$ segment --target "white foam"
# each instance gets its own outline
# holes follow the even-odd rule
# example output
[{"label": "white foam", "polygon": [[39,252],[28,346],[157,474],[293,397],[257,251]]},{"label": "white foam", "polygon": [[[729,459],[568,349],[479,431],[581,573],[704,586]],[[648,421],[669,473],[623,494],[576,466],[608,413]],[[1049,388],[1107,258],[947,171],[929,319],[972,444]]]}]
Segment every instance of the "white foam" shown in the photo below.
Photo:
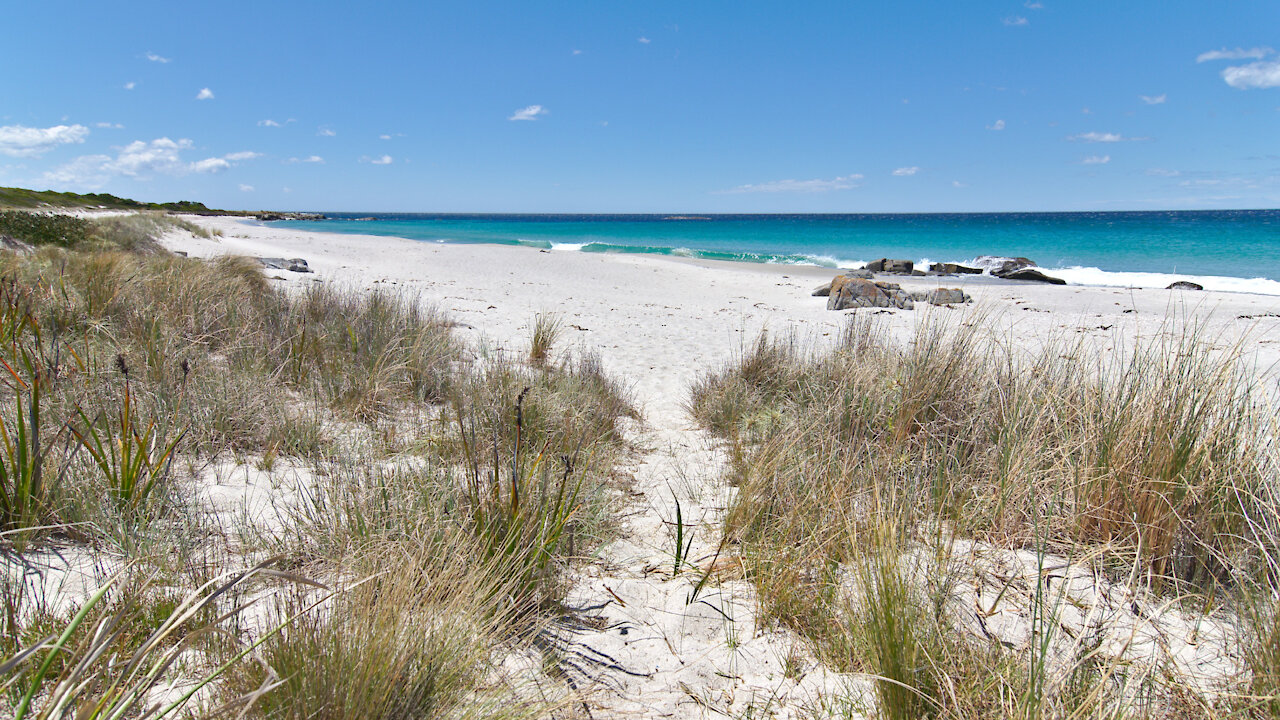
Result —
[{"label": "white foam", "polygon": [[563,243],[551,242],[551,250],[562,251],[576,252],[580,251],[590,243]]},{"label": "white foam", "polygon": [[1106,271],[1095,267],[1075,267],[1053,269],[1039,268],[1049,275],[1062,278],[1070,284],[1116,287],[1151,288],[1162,289],[1177,281],[1189,281],[1201,285],[1205,290],[1270,295],[1280,296],[1280,281],[1263,278],[1244,278],[1221,276],[1188,275],[1145,272]]}]

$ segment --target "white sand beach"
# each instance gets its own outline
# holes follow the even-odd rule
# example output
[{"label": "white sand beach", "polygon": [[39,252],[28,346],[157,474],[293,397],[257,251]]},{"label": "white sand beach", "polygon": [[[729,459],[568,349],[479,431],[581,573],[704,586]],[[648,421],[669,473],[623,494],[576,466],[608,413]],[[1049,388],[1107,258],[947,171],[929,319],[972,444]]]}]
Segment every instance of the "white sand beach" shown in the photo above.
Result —
[{"label": "white sand beach", "polygon": [[1273,369],[1280,358],[1280,298],[1245,294],[1042,285],[966,277],[904,278],[904,288],[963,287],[976,301],[964,306],[832,312],[810,291],[835,273],[821,268],[707,262],[649,256],[552,252],[520,247],[426,243],[385,237],[299,232],[231,218],[193,216],[188,219],[222,233],[211,240],[171,233],[166,246],[196,257],[235,254],[306,259],[314,274],[267,270],[267,276],[295,288],[316,282],[404,291],[445,312],[477,351],[524,348],[536,313],[558,313],[567,328],[560,345],[598,352],[608,370],[630,387],[645,419],[629,439],[643,450],[628,470],[632,484],[624,499],[622,535],[579,571],[569,600],[603,622],[563,633],[566,653],[578,660],[577,687],[588,691],[593,717],[674,717],[719,716],[767,706],[779,716],[793,716],[850,688],[868,687],[867,681],[828,673],[810,659],[801,673],[783,671],[788,658],[804,655],[803,643],[793,634],[757,620],[751,585],[743,580],[727,581],[690,602],[694,578],[670,576],[675,503],[699,526],[691,555],[704,564],[716,556],[722,510],[732,491],[721,481],[722,452],[684,411],[690,383],[702,371],[723,366],[763,331],[818,345],[838,335],[850,313],[876,313],[886,330],[906,341],[924,316],[984,324],[993,340],[1028,349],[1046,340],[1087,338],[1105,355],[1129,346],[1137,339],[1199,323],[1202,335],[1224,348],[1237,344],[1274,389]]}]

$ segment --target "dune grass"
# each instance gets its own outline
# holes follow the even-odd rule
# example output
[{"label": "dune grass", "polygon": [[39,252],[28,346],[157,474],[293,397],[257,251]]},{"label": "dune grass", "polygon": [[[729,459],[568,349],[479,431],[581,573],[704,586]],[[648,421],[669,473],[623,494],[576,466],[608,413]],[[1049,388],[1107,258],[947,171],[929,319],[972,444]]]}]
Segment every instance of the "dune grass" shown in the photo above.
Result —
[{"label": "dune grass", "polygon": [[[1194,333],[1156,336],[1103,361],[1085,345],[1050,344],[1039,350],[1009,346],[979,335],[979,323],[952,328],[927,320],[908,345],[895,345],[871,321],[856,319],[836,348],[826,353],[807,352],[790,339],[761,338],[728,368],[704,376],[693,389],[691,410],[701,423],[730,444],[729,480],[739,488],[726,520],[730,540],[739,544],[768,611],[809,637],[833,665],[876,675],[879,713],[888,717],[1037,717],[1164,712],[1185,700],[1175,680],[1147,675],[1142,688],[1114,665],[1084,651],[1078,661],[1052,667],[1031,642],[1020,656],[984,638],[966,637],[953,601],[950,538],[971,538],[998,548],[1027,548],[1065,558],[1087,557],[1100,572],[1193,606],[1239,605],[1241,593],[1254,592],[1273,564],[1275,535],[1256,531],[1277,515],[1270,493],[1268,414],[1232,351],[1216,350]],[[1051,603],[1030,611],[1029,623],[1053,627]],[[1271,636],[1263,623],[1257,668],[1266,666]],[[937,558],[920,571],[921,556]]]},{"label": "dune grass", "polygon": [[[34,550],[104,553],[139,570],[125,579],[108,580],[94,610],[78,618],[21,611],[33,599],[4,584],[5,633],[30,640],[41,630],[98,628],[102,611],[148,582],[175,598],[202,586],[196,578],[270,551],[279,563],[338,588],[330,598],[313,586],[282,594],[268,612],[243,613],[238,603],[213,609],[177,656],[162,642],[146,658],[184,658],[160,674],[187,684],[213,668],[218,674],[198,697],[200,713],[224,703],[253,717],[522,717],[547,711],[547,704],[491,684],[502,655],[526,647],[544,618],[561,612],[565,568],[610,533],[615,465],[627,450],[621,422],[637,415],[626,394],[591,355],[562,353],[536,361],[500,356],[472,359],[443,316],[408,295],[314,284],[288,292],[268,283],[257,264],[243,258],[189,259],[120,239],[111,242],[0,255],[0,435],[6,440],[0,458],[0,548],[16,567]],[[232,461],[270,469],[283,457],[314,471],[314,479],[290,502],[284,527],[215,526],[197,499],[203,467]],[[77,671],[91,689],[112,681],[113,666],[97,662],[118,649],[88,640],[80,647],[95,658]],[[28,712],[57,715],[58,673],[42,672]],[[167,637],[186,637],[193,619],[174,629],[165,612],[147,610],[133,627],[170,627]],[[219,550],[200,573],[186,568],[231,536],[241,538],[240,556]],[[123,219],[120,232],[156,233],[150,219]],[[11,687],[33,687],[13,674]]]}]

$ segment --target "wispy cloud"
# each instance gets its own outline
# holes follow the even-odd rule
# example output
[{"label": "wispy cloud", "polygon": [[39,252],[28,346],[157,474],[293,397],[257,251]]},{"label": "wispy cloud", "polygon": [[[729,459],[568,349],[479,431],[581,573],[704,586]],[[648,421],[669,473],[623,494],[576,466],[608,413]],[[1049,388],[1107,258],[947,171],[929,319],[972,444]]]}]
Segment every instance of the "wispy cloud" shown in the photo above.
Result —
[{"label": "wispy cloud", "polygon": [[323,164],[324,160],[321,156],[315,155],[311,155],[303,158],[295,157],[289,158],[286,163],[291,164],[306,163]]},{"label": "wispy cloud", "polygon": [[243,151],[189,162],[182,159],[182,152],[194,147],[190,139],[173,140],[163,137],[150,141],[135,141],[118,149],[116,156],[102,154],[82,156],[56,169],[44,174],[44,180],[52,184],[97,187],[117,176],[145,179],[158,175],[179,176],[190,174],[216,173],[230,168],[239,162],[259,157],[259,152]]},{"label": "wispy cloud", "polygon": [[144,57],[149,61],[165,64],[169,63],[172,59],[163,57],[153,52],[147,52]]},{"label": "wispy cloud", "polygon": [[531,121],[535,120],[540,116],[546,115],[549,111],[542,106],[534,104],[515,111],[513,115],[507,119],[511,121]]},{"label": "wispy cloud", "polygon": [[1156,105],[1165,103],[1167,99],[1167,93],[1154,96],[1140,95],[1139,97],[1142,102],[1148,105]]},{"label": "wispy cloud", "polygon": [[124,129],[123,125],[119,123],[103,122],[95,123],[95,127],[105,129]]},{"label": "wispy cloud", "polygon": [[638,43],[645,44],[650,44],[651,40],[643,35],[636,39]]},{"label": "wispy cloud", "polygon": [[994,131],[1001,131],[1005,129],[1006,125],[1005,121],[1003,119],[999,119],[992,124],[986,126],[986,129]]},{"label": "wispy cloud", "polygon": [[1024,3],[1024,7],[1035,10],[1043,9],[1044,7],[1043,3],[1042,3],[1037,0],[1028,0]]},{"label": "wispy cloud", "polygon": [[953,180],[951,184],[956,188],[964,188],[969,186],[967,184],[957,180]]},{"label": "wispy cloud", "polygon": [[1118,133],[1102,132],[1091,131],[1089,132],[1068,136],[1067,140],[1094,143],[1111,143],[1129,141],[1137,141],[1146,140],[1146,138],[1125,137]]},{"label": "wispy cloud", "polygon": [[239,190],[242,192],[252,192],[256,189],[251,185],[241,183],[239,186]]},{"label": "wispy cloud", "polygon": [[377,165],[388,165],[393,162],[393,158],[389,155],[384,155],[374,158],[366,156],[361,158],[361,162]]},{"label": "wispy cloud", "polygon": [[1002,23],[1006,26],[1017,27],[1029,25],[1029,21],[1026,17],[1020,16],[1010,16],[1003,19]]},{"label": "wispy cloud", "polygon": [[1260,60],[1275,52],[1271,47],[1257,47],[1246,49],[1238,47],[1234,49],[1223,49],[1204,52],[1197,56],[1196,63],[1217,60],[1234,60],[1249,59]]},{"label": "wispy cloud", "polygon": [[715,194],[774,193],[818,193],[849,189],[859,186],[864,175],[854,173],[849,175],[826,179],[797,180],[791,179],[773,181],[764,183],[743,185],[714,193]]},{"label": "wispy cloud", "polygon": [[1111,155],[1092,155],[1086,157],[1081,160],[1081,164],[1086,165],[1097,165],[1110,163]]},{"label": "wispy cloud", "polygon": [[1157,168],[1149,168],[1145,174],[1149,176],[1160,177],[1177,177],[1181,175],[1181,172],[1175,169]]},{"label": "wispy cloud", "polygon": [[136,86],[136,82],[132,81],[128,81],[130,82],[125,83],[123,87],[126,90],[133,90]]},{"label": "wispy cloud", "polygon": [[1224,69],[1221,74],[1225,82],[1230,86],[1237,89],[1260,89],[1280,87],[1280,60],[1260,61],[1241,66],[1234,66]]},{"label": "wispy cloud", "polygon": [[276,128],[281,127],[281,123],[278,122],[272,119],[264,119],[257,122],[257,125],[261,127],[271,127]]},{"label": "wispy cloud", "polygon": [[197,100],[207,100],[214,99],[214,93],[207,87],[200,90],[196,97]]},{"label": "wispy cloud", "polygon": [[0,154],[16,157],[34,157],[44,154],[59,145],[83,143],[90,132],[88,128],[82,125],[59,125],[46,128],[35,128],[18,125],[0,127]]},{"label": "wispy cloud", "polygon": [[321,127],[317,132],[317,136],[329,137],[333,137],[337,135],[336,131],[327,127]]},{"label": "wispy cloud", "polygon": [[919,172],[920,168],[916,166],[912,166],[908,167],[901,167],[892,171],[892,175],[901,177],[904,176],[913,176]]},{"label": "wispy cloud", "polygon": [[579,49],[574,49],[571,54],[575,56],[582,55],[583,51]]}]

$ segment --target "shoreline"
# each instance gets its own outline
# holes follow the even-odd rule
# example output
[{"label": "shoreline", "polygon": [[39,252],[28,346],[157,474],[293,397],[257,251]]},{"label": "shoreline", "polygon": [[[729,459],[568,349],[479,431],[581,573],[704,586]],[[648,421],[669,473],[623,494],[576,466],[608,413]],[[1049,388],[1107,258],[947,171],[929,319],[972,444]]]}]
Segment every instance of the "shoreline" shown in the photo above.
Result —
[{"label": "shoreline", "polygon": [[[293,231],[394,238],[430,244],[490,245],[528,248],[560,253],[635,255],[727,262],[738,264],[775,266],[784,268],[815,267],[839,272],[863,267],[876,257],[856,259],[838,257],[831,253],[695,248],[672,244],[630,244],[591,237],[580,238],[582,242],[559,241],[547,238],[532,239],[520,237],[472,240],[451,238],[446,231],[442,237],[412,237],[415,228],[405,228],[404,234],[397,234],[394,228],[389,233],[370,233],[355,231],[286,225],[281,228]],[[1074,264],[1050,267],[1039,265],[1035,267],[1074,286],[1163,289],[1176,282],[1192,282],[1211,290],[1266,295],[1280,297],[1280,280],[1258,275],[1218,275],[1159,270],[1104,269],[1095,265]],[[973,267],[978,260],[977,256],[951,255],[911,257],[913,250],[886,255],[912,260],[919,269],[934,263],[951,263]],[[325,222],[346,225],[360,221],[379,220],[394,222],[402,218],[393,215],[387,218],[365,217],[326,217]],[[434,218],[520,218],[528,216],[517,214],[507,215],[439,214],[411,214]],[[658,221],[667,219],[659,216],[599,215],[626,221]],[[1005,255],[988,253],[989,257],[1012,257],[1022,252]],[[566,220],[584,216],[565,215]],[[723,216],[730,219],[742,216]],[[561,217],[553,214],[547,218]]]}]

